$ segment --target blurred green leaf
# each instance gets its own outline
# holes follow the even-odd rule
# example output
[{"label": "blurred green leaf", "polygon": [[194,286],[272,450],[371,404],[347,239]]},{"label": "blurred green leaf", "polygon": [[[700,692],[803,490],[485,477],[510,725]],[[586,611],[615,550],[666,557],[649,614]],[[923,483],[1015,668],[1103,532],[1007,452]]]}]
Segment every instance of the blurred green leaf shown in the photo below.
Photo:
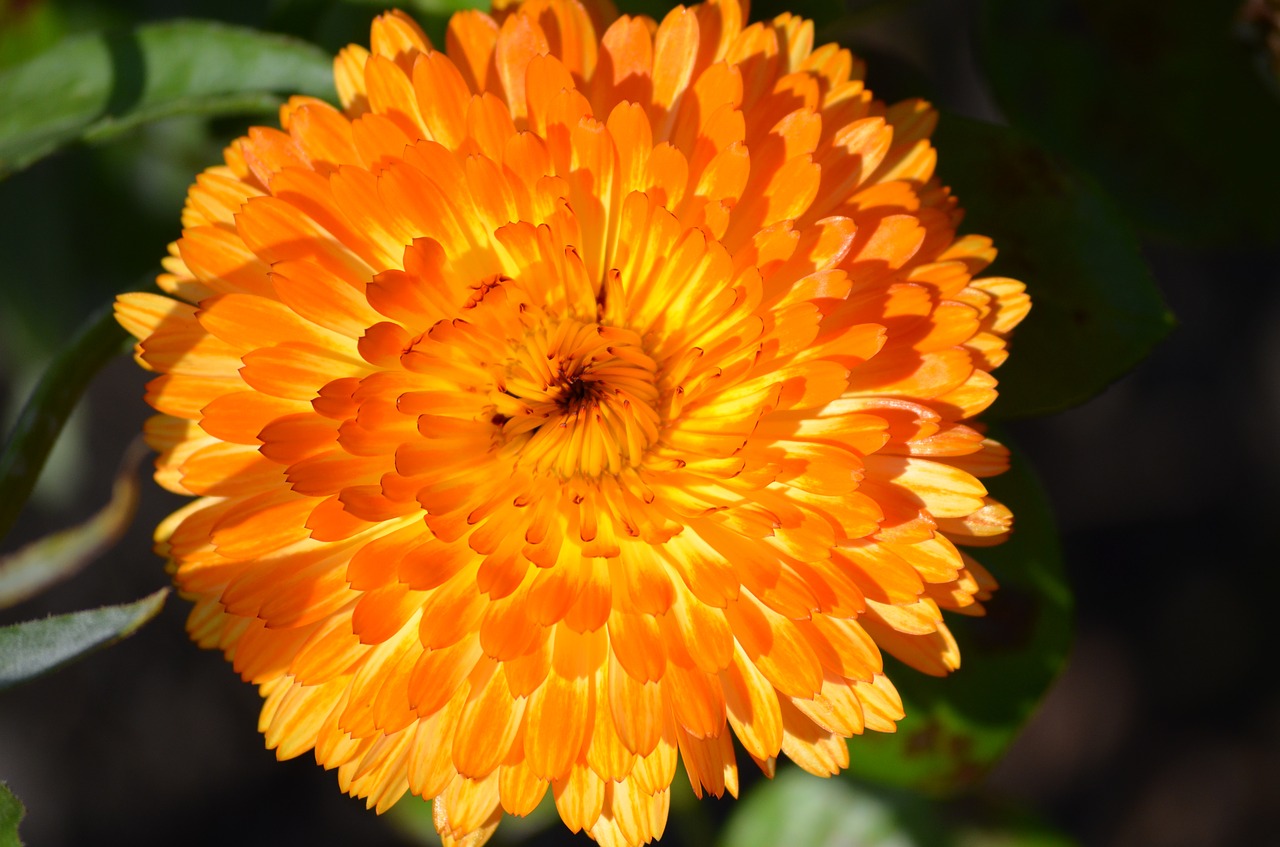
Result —
[{"label": "blurred green leaf", "polygon": [[22,842],[18,834],[18,827],[25,814],[25,808],[21,801],[11,792],[6,784],[0,782],[0,847],[22,847]]},{"label": "blurred green leaf", "polygon": [[110,358],[123,352],[128,335],[115,320],[112,307],[108,305],[97,311],[50,365],[20,414],[0,454],[0,540],[8,533],[35,485],[51,449],[81,395],[94,375]]},{"label": "blurred green leaf", "polygon": [[32,59],[0,72],[0,176],[27,166],[73,140],[104,140],[150,120],[179,115],[214,115],[271,110],[280,101],[273,92],[333,97],[331,57],[316,47],[294,39],[211,22],[177,21],[142,26],[130,32],[111,34],[96,33],[69,37]]},{"label": "blurred green leaf", "polygon": [[115,478],[110,501],[89,519],[75,526],[38,539],[11,553],[0,557],[0,608],[7,608],[39,593],[51,585],[73,575],[111,546],[122,536],[135,513],[139,494],[137,472],[138,464],[150,450],[139,435],[128,449]]},{"label": "blurred green leaf", "polygon": [[65,27],[60,10],[51,3],[18,4],[5,0],[0,0],[0,69],[15,65],[32,57],[53,44],[65,34]]},{"label": "blurred green leaf", "polygon": [[819,779],[792,767],[782,768],[773,781],[758,784],[737,807],[722,831],[720,843],[723,847],[835,847],[839,845],[857,845],[861,847],[911,847],[914,843],[895,820],[893,811],[863,795],[847,780]]},{"label": "blurred green leaf", "polygon": [[432,845],[441,839],[435,827],[433,815],[433,801],[414,796],[407,796],[393,806],[387,812],[385,817],[392,827],[402,835],[406,840],[416,844]]},{"label": "blurred green leaf", "polygon": [[1144,228],[1184,243],[1273,243],[1280,235],[1280,164],[1280,101],[1239,33],[1240,0],[1170,0],[1158,3],[1117,3],[1110,0],[984,0],[978,52],[1000,106],[1012,123],[1030,132],[1045,148],[1066,157],[1100,179],[1124,210]]},{"label": "blurred green leaf", "polygon": [[735,810],[722,832],[720,847],[933,847],[1070,847],[1073,841],[1020,814],[971,802],[963,806],[929,801],[913,794],[860,787],[847,780],[823,780],[793,768],[785,768],[773,782],[759,783]]},{"label": "blurred green leaf", "polygon": [[953,189],[966,211],[963,229],[992,237],[1000,255],[992,271],[1024,281],[1033,302],[1030,316],[1014,331],[1009,361],[996,372],[1001,388],[993,416],[1006,418],[1045,414],[1079,404],[1096,394],[1140,362],[1175,323],[1153,281],[1129,227],[1090,178],[1058,162],[1010,129],[946,114],[935,133],[941,179]]},{"label": "blurred green leaf", "polygon": [[88,653],[114,643],[132,634],[161,610],[169,591],[166,587],[132,603],[83,611],[15,624],[0,628],[0,689],[7,688],[53,670]]},{"label": "blurred green leaf", "polygon": [[893,734],[867,733],[850,741],[850,773],[888,785],[946,795],[972,784],[998,759],[1028,719],[1063,666],[1072,637],[1072,596],[1064,574],[1057,534],[1047,498],[1023,456],[1015,451],[1011,470],[986,482],[993,496],[1010,507],[1015,515],[1014,532],[1005,544],[988,548],[974,548],[969,551],[1001,584],[983,617],[948,616],[948,624],[959,643],[963,665],[946,679],[927,676],[886,657],[887,670],[904,701],[906,716]]}]

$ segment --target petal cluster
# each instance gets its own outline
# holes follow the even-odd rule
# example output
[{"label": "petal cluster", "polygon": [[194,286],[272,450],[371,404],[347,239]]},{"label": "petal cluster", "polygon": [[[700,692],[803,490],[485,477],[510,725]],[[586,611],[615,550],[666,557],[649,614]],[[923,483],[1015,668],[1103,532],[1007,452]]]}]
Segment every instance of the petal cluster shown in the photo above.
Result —
[{"label": "petal cluster", "polygon": [[1011,519],[978,480],[1004,470],[1008,454],[970,421],[992,402],[1007,335],[1030,307],[1020,282],[979,275],[995,255],[987,238],[955,236],[960,211],[934,177],[933,111],[915,100],[885,108],[861,84],[859,64],[839,46],[812,47],[812,23],[787,15],[749,26],[737,0],[675,8],[660,24],[565,0],[529,0],[520,6],[454,15],[441,51],[399,12],[374,20],[370,49],[351,45],[334,62],[342,109],[296,97],[281,110],[281,129],[253,128],[193,185],[157,294],[124,294],[116,308],[144,366],[160,373],[147,390],[159,483],[196,499],[161,524],[156,540],[193,608],[188,626],[200,645],[221,649],[265,699],[259,726],[281,759],[311,751],[348,791],[383,811],[408,791],[432,799],[445,843],[481,842],[504,814],[527,815],[550,790],[564,823],[606,845],[637,845],[661,836],[678,758],[698,793],[737,793],[739,750],[770,774],[780,753],[821,776],[848,765],[846,738],[867,730],[892,731],[903,706],[882,668],[882,650],[927,673],[947,674],[960,660],[941,611],[978,613],[994,582],[959,546],[999,542]]}]

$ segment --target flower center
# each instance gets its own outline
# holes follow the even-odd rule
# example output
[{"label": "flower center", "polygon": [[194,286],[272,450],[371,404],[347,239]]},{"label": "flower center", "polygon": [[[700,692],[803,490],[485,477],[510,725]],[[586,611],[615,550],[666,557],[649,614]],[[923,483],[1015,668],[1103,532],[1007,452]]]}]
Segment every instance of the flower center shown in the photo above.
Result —
[{"label": "flower center", "polygon": [[656,384],[657,363],[644,351],[639,335],[628,329],[564,319],[554,325],[532,328],[521,346],[513,350],[491,399],[495,409],[493,423],[500,427],[503,452],[509,454],[517,465],[533,472],[554,474],[563,479],[579,476],[595,477],[640,464],[646,450],[659,437],[660,419],[656,410],[659,393]]}]

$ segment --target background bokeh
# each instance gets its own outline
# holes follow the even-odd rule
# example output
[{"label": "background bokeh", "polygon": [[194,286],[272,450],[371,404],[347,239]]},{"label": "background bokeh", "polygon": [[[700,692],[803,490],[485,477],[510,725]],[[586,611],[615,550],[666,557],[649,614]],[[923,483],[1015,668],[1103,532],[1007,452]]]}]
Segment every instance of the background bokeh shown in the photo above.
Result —
[{"label": "background bokeh", "polygon": [[[947,122],[954,115],[1010,125],[1071,189],[1098,186],[1107,201],[1097,220],[1133,229],[1143,257],[1179,325],[1132,372],[1077,408],[1005,425],[1043,481],[1056,513],[1075,602],[1075,643],[1065,670],[1006,757],[970,793],[927,805],[943,822],[1026,813],[1084,845],[1252,845],[1280,843],[1280,690],[1274,670],[1275,512],[1280,503],[1280,133],[1275,48],[1280,14],[1269,2],[1048,0],[883,0],[838,6],[814,1],[796,7],[868,61],[868,85],[883,99],[925,95],[943,110],[939,171],[952,185],[972,184],[974,174],[948,169]],[[0,776],[28,805],[22,834],[29,845],[417,844],[428,821],[405,800],[394,814],[376,819],[306,757],[278,765],[255,730],[259,698],[216,654],[198,651],[183,634],[184,603],[173,599],[160,617],[121,645],[0,696]],[[106,144],[71,148],[0,182],[0,414],[11,421],[34,378],[90,311],[153,274],[165,244],[176,237],[185,187],[247,123],[242,118],[160,120]],[[0,15],[0,71],[68,33],[180,16],[212,18],[300,36],[330,50],[366,38],[368,21],[383,4],[334,0],[277,0],[267,3],[7,1]],[[98,375],[4,551],[88,516],[106,500],[117,461],[149,412],[141,399],[146,376],[123,356]],[[167,582],[148,534],[180,501],[148,484],[135,526],[109,555],[36,600],[6,612],[0,623],[136,599]],[[1112,263],[1111,242],[1064,229],[1060,274],[1087,274],[1102,291],[1129,285]],[[665,844],[709,844],[736,804],[678,796]],[[503,843],[587,843],[555,827],[527,834],[510,820],[498,830]],[[961,204],[988,210],[1001,197],[961,195]],[[909,813],[915,801],[890,792],[875,797]],[[1053,298],[1044,279],[1025,278],[1033,298]],[[1013,361],[1035,324],[1029,321],[1013,339]],[[424,0],[413,7],[422,19],[444,7]]]}]

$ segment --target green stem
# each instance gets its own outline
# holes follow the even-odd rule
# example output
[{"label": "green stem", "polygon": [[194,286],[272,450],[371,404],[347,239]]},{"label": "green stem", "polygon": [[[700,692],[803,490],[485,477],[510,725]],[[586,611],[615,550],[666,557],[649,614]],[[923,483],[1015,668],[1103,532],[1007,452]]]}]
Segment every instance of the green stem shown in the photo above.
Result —
[{"label": "green stem", "polygon": [[114,318],[111,304],[96,311],[82,327],[73,340],[54,360],[45,372],[21,412],[5,443],[0,459],[0,539],[4,538],[12,527],[37,482],[41,471],[65,423],[90,381],[106,362],[126,349],[127,334]]}]

